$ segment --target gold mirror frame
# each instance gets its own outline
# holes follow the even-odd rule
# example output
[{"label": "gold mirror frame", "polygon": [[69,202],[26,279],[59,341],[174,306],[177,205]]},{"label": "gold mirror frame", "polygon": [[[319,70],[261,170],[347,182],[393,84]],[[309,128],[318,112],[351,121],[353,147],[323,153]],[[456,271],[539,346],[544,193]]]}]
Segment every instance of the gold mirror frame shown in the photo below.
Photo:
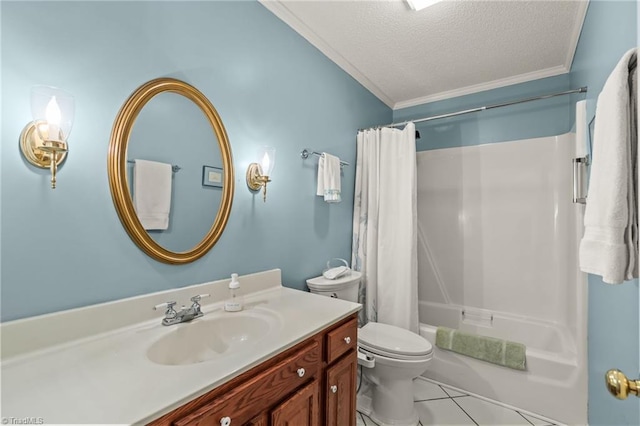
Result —
[{"label": "gold mirror frame", "polygon": [[[111,194],[116,210],[123,225],[131,238],[146,254],[159,261],[171,264],[184,264],[192,262],[205,255],[219,239],[228,221],[234,192],[234,173],[230,145],[223,123],[211,102],[196,88],[180,80],[169,78],[158,78],[145,83],[133,92],[123,105],[115,120],[110,140],[107,164]],[[136,213],[127,181],[127,149],[130,137],[136,118],[144,106],[155,96],[164,92],[172,92],[184,96],[192,101],[203,111],[217,138],[222,158],[224,176],[221,201],[214,223],[203,239],[189,251],[181,252],[172,252],[159,245],[144,229]]]}]

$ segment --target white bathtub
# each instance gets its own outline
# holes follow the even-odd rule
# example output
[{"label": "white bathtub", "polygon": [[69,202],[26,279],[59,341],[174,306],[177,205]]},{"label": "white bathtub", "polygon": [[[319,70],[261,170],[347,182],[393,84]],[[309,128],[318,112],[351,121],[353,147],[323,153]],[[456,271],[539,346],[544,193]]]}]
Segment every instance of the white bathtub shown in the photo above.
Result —
[{"label": "white bathtub", "polygon": [[438,306],[427,302],[420,302],[421,318],[437,316],[451,320],[440,325],[486,336],[517,341],[526,345],[526,371],[513,370],[435,347],[436,326],[420,323],[420,334],[434,344],[434,356],[428,369],[423,376],[467,391],[571,425],[586,425],[587,390],[586,357],[578,355],[584,352],[586,341],[578,342],[572,340],[568,331],[557,325],[494,313],[491,327],[465,323],[462,315],[463,307]]},{"label": "white bathtub", "polygon": [[418,260],[420,333],[434,344],[437,325],[526,344],[526,371],[517,371],[435,348],[434,359],[424,376],[455,387],[565,423],[583,425],[587,423],[587,354],[586,345],[587,289],[586,276],[577,269],[577,249],[582,230],[582,207],[571,203],[571,159],[578,154],[574,134],[477,146],[426,151],[418,154]]}]

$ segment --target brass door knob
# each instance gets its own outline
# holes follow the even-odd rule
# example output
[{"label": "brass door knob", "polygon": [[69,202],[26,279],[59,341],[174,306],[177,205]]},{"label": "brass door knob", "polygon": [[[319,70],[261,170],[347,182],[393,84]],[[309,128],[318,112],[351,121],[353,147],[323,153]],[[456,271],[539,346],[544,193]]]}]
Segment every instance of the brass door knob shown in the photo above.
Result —
[{"label": "brass door knob", "polygon": [[605,375],[605,377],[607,388],[612,395],[617,398],[623,400],[627,398],[630,393],[638,397],[639,396],[640,380],[628,380],[624,373],[616,369],[610,369]]}]

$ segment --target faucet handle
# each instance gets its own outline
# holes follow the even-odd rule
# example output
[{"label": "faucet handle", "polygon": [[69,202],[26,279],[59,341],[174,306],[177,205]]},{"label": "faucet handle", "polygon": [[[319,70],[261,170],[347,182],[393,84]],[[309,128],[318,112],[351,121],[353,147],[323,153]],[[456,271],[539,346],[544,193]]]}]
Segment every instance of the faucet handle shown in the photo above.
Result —
[{"label": "faucet handle", "polygon": [[153,309],[156,310],[167,307],[166,308],[165,315],[165,317],[171,319],[176,317],[177,313],[174,308],[177,302],[173,301],[169,301],[169,302],[162,303],[155,306],[154,307]]},{"label": "faucet handle", "polygon": [[202,315],[200,301],[203,298],[210,297],[210,294],[202,294],[191,297],[192,304],[191,308],[195,313],[198,317]]},{"label": "faucet handle", "polygon": [[190,300],[195,303],[199,302],[202,298],[210,297],[210,294],[199,294],[201,295],[192,296]]}]

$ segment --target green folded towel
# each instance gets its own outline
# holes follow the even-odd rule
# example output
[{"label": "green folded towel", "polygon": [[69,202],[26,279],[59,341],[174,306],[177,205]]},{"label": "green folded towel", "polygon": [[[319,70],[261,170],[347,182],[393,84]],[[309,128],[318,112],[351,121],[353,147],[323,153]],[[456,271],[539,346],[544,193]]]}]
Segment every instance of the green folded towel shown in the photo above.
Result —
[{"label": "green folded towel", "polygon": [[436,345],[440,348],[458,353],[506,367],[519,370],[526,370],[526,346],[520,343],[468,333],[444,327],[438,327],[436,334]]}]

